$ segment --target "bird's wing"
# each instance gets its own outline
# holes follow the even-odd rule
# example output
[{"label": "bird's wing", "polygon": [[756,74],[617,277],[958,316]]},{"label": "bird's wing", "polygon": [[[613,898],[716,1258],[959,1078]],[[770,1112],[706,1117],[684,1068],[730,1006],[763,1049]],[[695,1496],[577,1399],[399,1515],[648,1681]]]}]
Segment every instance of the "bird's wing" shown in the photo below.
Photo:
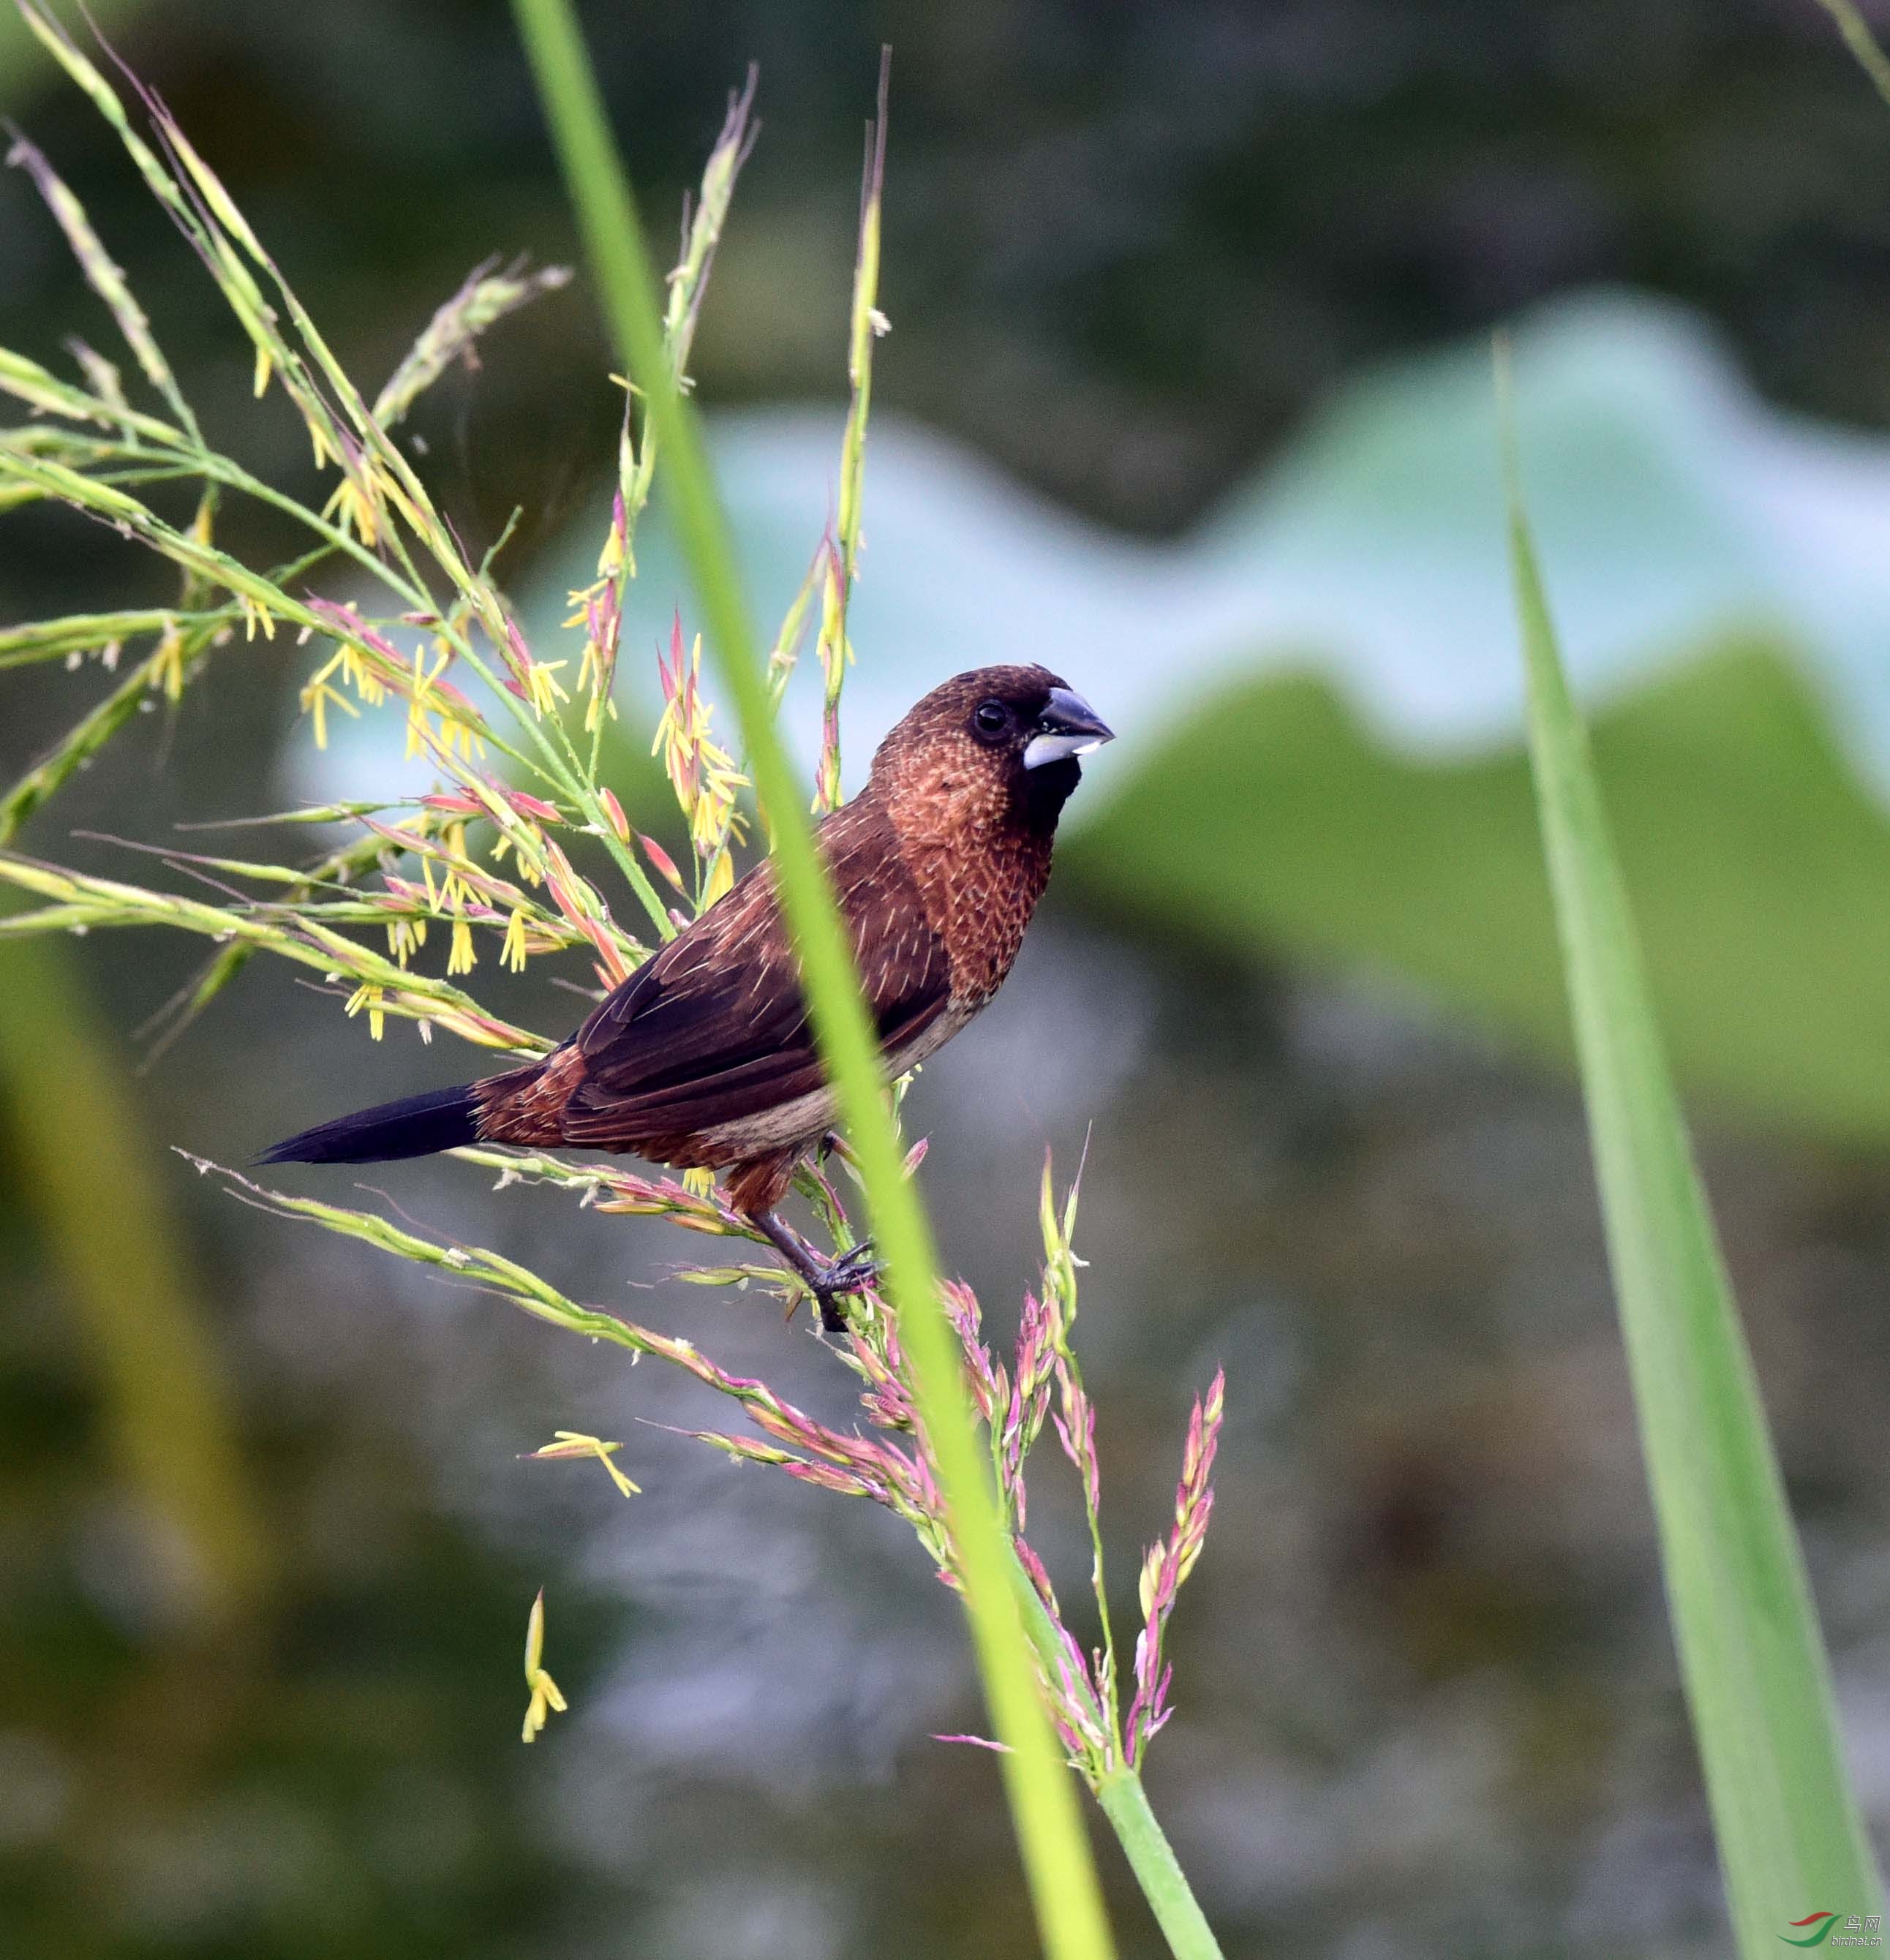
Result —
[{"label": "bird's wing", "polygon": [[[570,1142],[602,1144],[684,1136],[771,1109],[819,1089],[824,1081],[770,864],[749,873],[725,898],[639,969],[594,1011],[575,1038],[586,1074],[565,1109],[562,1128]],[[924,1030],[947,1006],[951,988],[947,949],[928,922],[883,810],[864,796],[823,822],[820,835],[883,1046],[896,1049]]]}]

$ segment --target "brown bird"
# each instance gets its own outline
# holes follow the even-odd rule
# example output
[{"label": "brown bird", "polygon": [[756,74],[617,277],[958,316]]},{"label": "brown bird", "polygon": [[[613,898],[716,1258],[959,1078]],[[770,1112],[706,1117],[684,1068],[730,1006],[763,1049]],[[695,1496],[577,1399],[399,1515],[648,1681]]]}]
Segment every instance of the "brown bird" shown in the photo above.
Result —
[{"label": "brown bird", "polygon": [[[275,1145],[261,1162],[362,1163],[415,1157],[483,1141],[622,1151],[674,1166],[728,1172],[727,1201],[760,1229],[814,1292],[828,1327],[840,1325],[833,1302],[870,1275],[864,1247],[839,1262],[825,1261],[775,1214],[799,1165],[829,1134],[836,1107],[819,1062],[771,863],[763,862],[604,999],[572,1037],[541,1061],[463,1087],[413,1096],[334,1120]],[[889,1079],[936,1052],[988,1003],[1009,972],[1048,877],[1055,824],[1081,773],[1078,759],[1113,737],[1093,709],[1053,673],[1033,666],[987,667],[957,676],[924,696],[881,743],[862,792],[821,822],[817,833],[846,923]]]}]

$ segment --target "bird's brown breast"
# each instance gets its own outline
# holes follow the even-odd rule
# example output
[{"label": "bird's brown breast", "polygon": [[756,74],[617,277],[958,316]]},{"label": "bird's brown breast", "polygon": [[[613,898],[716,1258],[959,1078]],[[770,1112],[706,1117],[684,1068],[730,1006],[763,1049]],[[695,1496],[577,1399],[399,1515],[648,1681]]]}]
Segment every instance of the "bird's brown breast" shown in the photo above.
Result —
[{"label": "bird's brown breast", "polygon": [[969,737],[961,734],[933,743],[917,756],[903,759],[886,797],[898,853],[912,880],[928,921],[939,936],[950,963],[952,1001],[969,1013],[988,1002],[1008,974],[1049,877],[1052,836],[1030,825],[1008,785]]}]

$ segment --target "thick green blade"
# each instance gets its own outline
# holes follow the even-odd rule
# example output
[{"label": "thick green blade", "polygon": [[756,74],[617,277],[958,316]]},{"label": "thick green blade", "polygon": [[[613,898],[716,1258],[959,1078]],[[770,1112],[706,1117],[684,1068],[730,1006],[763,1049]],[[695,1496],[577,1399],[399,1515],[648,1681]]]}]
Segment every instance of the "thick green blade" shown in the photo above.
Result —
[{"label": "thick green blade", "polygon": [[1845,1773],[1824,1648],[1748,1354],[1666,1059],[1582,723],[1567,688],[1516,481],[1506,376],[1500,354],[1513,566],[1528,674],[1532,761],[1608,1246],[1679,1653],[1740,1952],[1749,1959],[1776,1952],[1788,1923],[1812,1912],[1882,1913],[1882,1887]]}]

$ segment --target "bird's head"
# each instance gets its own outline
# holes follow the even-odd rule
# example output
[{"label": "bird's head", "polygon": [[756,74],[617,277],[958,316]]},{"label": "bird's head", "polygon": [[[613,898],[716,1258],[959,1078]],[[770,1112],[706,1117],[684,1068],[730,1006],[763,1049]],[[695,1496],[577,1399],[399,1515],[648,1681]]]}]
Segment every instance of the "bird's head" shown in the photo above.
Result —
[{"label": "bird's head", "polygon": [[941,822],[1011,821],[1048,835],[1080,777],[1080,758],[1114,738],[1112,731],[1084,699],[1052,672],[1038,666],[999,666],[963,673],[925,695],[889,734],[874,756],[874,784],[908,805],[927,805]]}]

